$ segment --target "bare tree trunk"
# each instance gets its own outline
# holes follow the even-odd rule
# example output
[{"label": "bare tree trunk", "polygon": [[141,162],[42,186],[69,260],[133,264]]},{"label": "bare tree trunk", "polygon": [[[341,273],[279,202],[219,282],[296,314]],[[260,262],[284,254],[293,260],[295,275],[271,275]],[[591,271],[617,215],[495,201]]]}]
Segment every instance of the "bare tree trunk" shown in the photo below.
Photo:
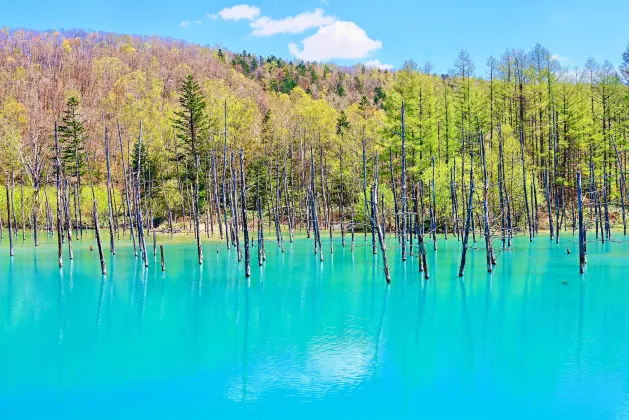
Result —
[{"label": "bare tree trunk", "polygon": [[73,261],[72,231],[72,223],[70,213],[69,195],[67,183],[67,180],[64,180],[64,198],[65,220],[67,237],[68,243],[69,259]]},{"label": "bare tree trunk", "polygon": [[317,252],[317,244],[319,249],[320,261],[323,261],[323,253],[321,243],[318,218],[317,216],[316,201],[315,178],[315,163],[313,151],[311,146],[311,176],[310,195],[311,213],[313,226],[313,230],[315,235],[315,255]]},{"label": "bare tree trunk", "polygon": [[[9,184],[7,180],[6,187],[7,214],[8,233],[9,239],[9,254],[11,257],[14,256],[14,251],[13,236],[12,225],[11,204],[10,199]],[[61,254],[59,254],[59,260],[60,268],[62,265]]]},{"label": "bare tree trunk", "polygon": [[480,135],[481,145],[481,151],[483,167],[484,185],[483,193],[484,213],[484,231],[486,250],[487,269],[491,274],[495,261],[490,231],[490,224],[488,199],[489,193],[489,180],[487,174],[487,170],[484,137],[482,131]]},{"label": "bare tree trunk", "polygon": [[401,168],[401,204],[402,202],[401,211],[401,239],[402,257],[402,261],[406,261],[406,160],[405,127],[405,107],[404,102],[402,102],[401,113],[401,141],[402,145]]},{"label": "bare tree trunk", "polygon": [[396,183],[395,182],[394,173],[393,160],[392,147],[389,148],[390,165],[390,169],[391,185],[393,196],[394,205],[395,221],[395,237],[398,237],[400,232],[399,211],[397,201]]},{"label": "bare tree trunk", "polygon": [[110,237],[110,252],[115,256],[115,247],[114,234],[113,219],[112,204],[111,199],[112,195],[111,176],[110,162],[109,149],[109,144],[108,131],[105,127],[105,149],[107,172],[107,186],[108,208],[108,217]]},{"label": "bare tree trunk", "polygon": [[240,170],[241,192],[242,221],[243,225],[244,244],[245,258],[245,276],[249,278],[251,274],[250,263],[250,248],[248,228],[247,221],[246,198],[246,193],[245,195],[246,187],[245,181],[244,162],[244,152],[242,148],[240,150]]},{"label": "bare tree trunk", "polygon": [[366,154],[366,145],[365,130],[365,126],[363,126],[362,152],[363,164],[363,181],[364,215],[363,219],[364,229],[364,240],[366,243],[367,237],[367,217],[368,219],[367,212],[367,185]]},{"label": "bare tree trunk", "polygon": [[[140,186],[141,160],[141,153],[138,153],[137,172],[135,179],[135,200],[136,220],[138,235],[138,241],[140,248],[142,259],[146,267],[148,267],[148,261],[145,241],[140,199]],[[140,127],[138,141],[138,151],[141,151],[142,133],[142,121],[140,121]]]},{"label": "bare tree trunk", "polygon": [[[56,195],[57,207],[56,216],[58,247],[58,262],[59,268],[63,266],[62,248],[63,240],[63,231],[61,219],[61,180],[61,163],[59,153],[58,131],[56,121],[54,128],[55,152],[55,158],[56,180]],[[8,202],[6,206],[10,207]]]},{"label": "bare tree trunk", "polygon": [[465,230],[462,246],[463,246],[460,266],[459,273],[459,277],[463,276],[465,267],[466,259],[466,254],[468,247],[468,243],[470,227],[470,224],[472,216],[472,204],[474,188],[473,169],[473,158],[470,152],[470,191],[468,204],[466,221]]},{"label": "bare tree trunk", "polygon": [[92,213],[96,239],[98,249],[102,276],[106,275],[106,269],[102,244],[100,233],[100,227],[98,217],[98,207],[97,200],[95,195],[92,172],[91,171],[89,153],[86,153],[87,171],[89,175],[89,182],[92,194],[93,205],[93,209]]},{"label": "bare tree trunk", "polygon": [[123,184],[125,192],[126,204],[127,212],[129,221],[130,235],[132,239],[134,254],[137,258],[138,253],[137,252],[136,241],[134,232],[133,227],[133,220],[131,207],[131,203],[129,195],[129,186],[127,180],[127,173],[124,160],[124,152],[121,131],[119,123],[118,126],[118,131],[119,143],[121,154],[121,163],[123,171]]},{"label": "bare tree trunk", "polygon": [[227,202],[226,197],[226,179],[227,157],[227,112],[226,99],[224,102],[224,135],[223,158],[223,165],[222,188],[223,210],[225,229],[226,246],[229,251],[230,248],[230,240],[228,230]]},{"label": "bare tree trunk", "polygon": [[584,267],[586,263],[586,251],[585,247],[586,239],[586,233],[584,228],[583,217],[582,189],[581,186],[581,175],[580,171],[577,171],[577,192],[578,208],[579,230],[579,251],[580,273],[584,273]]},{"label": "bare tree trunk", "polygon": [[237,251],[237,258],[239,262],[242,260],[242,252],[240,247],[239,232],[238,206],[237,199],[237,179],[233,170],[234,164],[234,157],[233,152],[230,155],[230,166],[231,188],[231,206],[233,217],[233,224],[234,238]]},{"label": "bare tree trunk", "polygon": [[214,154],[212,153],[211,157],[212,175],[213,180],[214,194],[215,206],[217,214],[217,221],[219,229],[220,238],[223,239],[223,228],[221,220],[221,213],[220,202],[218,194],[218,187],[216,167]]},{"label": "bare tree trunk", "polygon": [[503,196],[504,182],[503,152],[503,145],[501,125],[498,125],[499,143],[498,170],[498,178],[499,200],[501,216],[501,233],[502,249],[505,250],[506,248],[506,220],[505,213],[506,209],[504,195]]},{"label": "bare tree trunk", "polygon": [[198,256],[199,265],[203,264],[203,254],[201,242],[199,215],[199,156],[197,153],[195,156],[195,174],[194,197],[194,201],[193,205],[194,207],[195,229],[196,240],[197,244]]},{"label": "bare tree trunk", "polygon": [[374,176],[374,182],[373,186],[371,190],[371,203],[373,218],[374,216],[373,225],[376,227],[378,239],[380,245],[383,263],[383,268],[385,276],[386,282],[390,284],[391,280],[390,273],[388,263],[386,251],[387,250],[386,243],[384,239],[381,227],[379,222],[378,207],[378,176],[377,167],[378,157],[378,153],[376,150],[376,170]]}]

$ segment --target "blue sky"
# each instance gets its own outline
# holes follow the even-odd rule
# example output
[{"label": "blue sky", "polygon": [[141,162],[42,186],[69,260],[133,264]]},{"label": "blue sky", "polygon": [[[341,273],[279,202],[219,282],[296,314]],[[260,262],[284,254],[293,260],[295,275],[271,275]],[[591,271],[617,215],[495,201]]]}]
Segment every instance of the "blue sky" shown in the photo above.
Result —
[{"label": "blue sky", "polygon": [[412,59],[421,65],[428,60],[434,65],[434,71],[442,73],[448,71],[461,48],[468,50],[476,65],[478,75],[483,72],[488,55],[498,56],[508,47],[531,49],[538,41],[559,58],[562,64],[570,67],[579,66],[590,56],[601,62],[608,59],[616,66],[629,40],[629,0],[531,0],[516,2],[506,0],[442,1],[407,0],[403,1],[325,0],[288,1],[282,0],[252,0],[245,2],[222,0],[105,0],[8,0],[2,7],[0,26],[40,29],[78,28],[136,34],[169,36],[201,44],[220,45],[233,51],[245,50],[262,55],[274,55],[288,59],[299,58],[348,64],[367,61],[375,66],[399,68],[406,59]]}]

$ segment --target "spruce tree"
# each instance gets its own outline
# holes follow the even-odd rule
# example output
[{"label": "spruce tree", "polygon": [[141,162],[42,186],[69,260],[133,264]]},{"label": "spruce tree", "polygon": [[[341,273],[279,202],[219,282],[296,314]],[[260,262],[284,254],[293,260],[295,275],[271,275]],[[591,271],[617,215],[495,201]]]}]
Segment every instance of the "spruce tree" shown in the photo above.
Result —
[{"label": "spruce tree", "polygon": [[206,104],[200,87],[191,74],[181,84],[179,101],[181,109],[175,112],[175,117],[172,121],[173,128],[175,129],[177,138],[184,143],[190,154],[189,157],[193,159],[195,171],[194,182],[194,200],[195,234],[197,241],[199,264],[203,263],[203,254],[200,240],[198,196],[199,198],[199,159],[200,139],[206,138],[208,127],[208,122],[205,112],[206,108]]},{"label": "spruce tree", "polygon": [[75,218],[78,224],[77,235],[82,234],[81,189],[81,176],[85,171],[85,145],[86,137],[84,124],[79,113],[79,100],[73,96],[68,99],[62,120],[62,124],[58,128],[59,137],[61,144],[61,158],[62,166],[65,176],[74,176],[75,180],[76,190],[74,199],[75,209]]},{"label": "spruce tree", "polygon": [[61,144],[61,156],[63,171],[68,175],[73,175],[77,177],[84,174],[85,164],[84,158],[85,154],[85,141],[86,137],[84,124],[81,119],[79,113],[79,100],[75,97],[70,97],[67,102],[62,120],[62,124],[58,127],[59,136]]}]

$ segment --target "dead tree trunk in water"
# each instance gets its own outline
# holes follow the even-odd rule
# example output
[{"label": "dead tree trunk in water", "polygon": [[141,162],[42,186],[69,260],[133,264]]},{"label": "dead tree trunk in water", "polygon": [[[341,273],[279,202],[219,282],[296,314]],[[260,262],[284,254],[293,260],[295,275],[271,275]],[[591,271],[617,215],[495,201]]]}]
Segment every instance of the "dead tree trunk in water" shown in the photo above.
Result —
[{"label": "dead tree trunk in water", "polygon": [[106,126],[105,131],[105,149],[107,172],[107,186],[108,208],[108,218],[110,237],[110,252],[115,256],[115,245],[114,236],[113,219],[112,202],[111,198],[113,193],[112,189],[111,180],[110,158],[109,155],[109,145],[108,130]]},{"label": "dead tree trunk in water", "polygon": [[[437,244],[436,229],[437,231],[436,222],[436,203],[435,180],[435,162],[434,155],[431,159],[432,171],[432,183],[431,188],[432,194],[431,217],[431,229],[433,238],[434,248],[435,252],[437,249]],[[447,236],[447,231],[446,234]]]},{"label": "dead tree trunk in water", "polygon": [[418,206],[418,192],[420,188],[419,184],[414,186],[414,202],[415,224],[416,235],[418,239],[418,256],[419,272],[424,272],[424,278],[428,280],[429,276],[428,267],[426,261],[426,252],[424,242],[424,236],[420,228],[420,216]]},{"label": "dead tree trunk in water", "polygon": [[284,193],[284,203],[286,211],[287,217],[287,221],[289,233],[289,243],[292,243],[293,239],[293,222],[291,213],[291,209],[289,195],[288,182],[286,162],[286,156],[285,156],[283,173]]},{"label": "dead tree trunk in water", "polygon": [[618,170],[620,173],[620,188],[621,204],[623,227],[623,235],[627,236],[627,228],[625,208],[625,196],[628,192],[627,190],[625,174],[621,159],[616,146],[615,142],[613,142],[614,149],[617,159]]},{"label": "dead tree trunk in water", "polygon": [[232,151],[230,154],[230,164],[231,192],[231,203],[233,227],[234,239],[237,251],[237,260],[240,262],[242,259],[242,251],[240,245],[239,235],[240,225],[238,215],[237,187],[237,178],[234,172],[234,155]]},{"label": "dead tree trunk in water", "polygon": [[89,176],[90,186],[92,194],[93,204],[93,220],[100,262],[102,275],[106,275],[106,269],[102,244],[100,233],[100,229],[98,215],[98,207],[97,200],[95,194],[93,181],[93,177],[91,171],[90,164],[89,153],[86,153],[86,157],[87,169]]},{"label": "dead tree trunk in water", "polygon": [[195,232],[197,245],[198,257],[199,265],[203,264],[203,254],[201,242],[201,238],[199,218],[199,168],[200,164],[199,159],[199,155],[195,153],[195,175],[193,204],[194,208],[195,226]]},{"label": "dead tree trunk in water", "polygon": [[227,157],[227,137],[228,133],[227,128],[227,112],[226,99],[224,102],[224,134],[223,157],[223,164],[222,187],[222,192],[223,210],[225,230],[226,246],[229,251],[230,248],[230,240],[228,219],[227,212],[226,187],[226,179]]},{"label": "dead tree trunk in water", "polygon": [[248,228],[247,221],[246,198],[246,194],[244,164],[244,152],[242,148],[240,150],[240,170],[241,192],[241,196],[242,218],[244,241],[245,261],[245,276],[249,278],[251,274],[250,263],[250,248]]},{"label": "dead tree trunk in water", "polygon": [[69,195],[67,183],[67,180],[64,180],[64,203],[65,221],[66,231],[68,243],[69,259],[73,261],[72,233],[72,224],[69,207],[70,207],[69,200]]},{"label": "dead tree trunk in water", "polygon": [[[148,266],[148,260],[147,256],[142,215],[140,203],[140,189],[141,159],[141,153],[138,152],[137,167],[137,173],[135,177],[135,199],[136,221],[138,236],[138,242],[140,247],[141,255],[146,268]],[[138,140],[138,151],[141,151],[142,133],[142,121],[140,121],[140,126]]]},{"label": "dead tree trunk in water", "polygon": [[313,226],[313,230],[315,235],[314,242],[315,240],[315,255],[317,252],[317,244],[319,249],[320,261],[323,261],[323,253],[321,243],[319,225],[317,214],[316,205],[315,175],[315,165],[314,154],[311,146],[311,175],[310,196],[311,214]]},{"label": "dead tree trunk in water", "polygon": [[365,126],[363,126],[362,154],[363,162],[363,185],[364,207],[364,216],[363,220],[364,228],[364,240],[366,243],[367,237],[367,183],[366,176],[367,178],[366,171],[366,145],[365,130]]},{"label": "dead tree trunk in water", "polygon": [[484,216],[484,231],[486,250],[487,269],[491,274],[495,261],[490,231],[490,224],[488,199],[489,193],[489,181],[487,173],[487,168],[485,150],[484,136],[482,131],[480,135],[481,145],[481,152],[483,168],[484,185],[483,192]]},{"label": "dead tree trunk in water", "polygon": [[[520,144],[521,157],[522,163],[523,185],[523,191],[524,195],[525,207],[527,222],[529,233],[530,243],[533,239],[533,229],[532,225],[531,216],[529,209],[528,195],[526,183],[526,170],[525,165],[524,142],[524,131],[523,124],[524,126],[523,116],[521,116],[520,126],[519,130]],[[523,113],[523,110],[520,110],[521,114]]]},{"label": "dead tree trunk in water", "polygon": [[221,213],[220,202],[218,194],[218,190],[217,175],[215,159],[214,153],[212,153],[211,156],[212,175],[214,194],[214,202],[217,214],[217,221],[219,229],[220,239],[223,239],[223,228],[221,218]]},{"label": "dead tree trunk in water", "polygon": [[579,231],[579,251],[580,273],[584,273],[584,268],[586,261],[586,251],[585,247],[586,239],[586,235],[583,222],[583,210],[582,195],[581,178],[581,174],[579,170],[576,175],[577,177],[577,191],[578,209]]},{"label": "dead tree trunk in water", "polygon": [[[372,252],[375,256],[377,254],[376,239],[378,226],[376,214],[377,214],[376,210],[373,206],[374,201],[374,197],[371,197],[371,220],[370,218],[372,233]],[[375,182],[378,182],[378,152],[376,151],[374,163],[375,167],[374,168],[374,176]],[[375,197],[375,201],[377,204],[377,197]],[[370,194],[373,193],[370,189]]]},{"label": "dead tree trunk in water", "polygon": [[130,235],[132,239],[133,248],[135,256],[137,257],[137,252],[136,241],[133,228],[133,220],[131,208],[131,202],[129,196],[129,186],[127,180],[127,173],[124,160],[124,152],[121,131],[119,123],[118,126],[118,132],[119,142],[121,154],[121,164],[123,171],[123,186],[125,191],[127,212],[128,212]]},{"label": "dead tree trunk in water", "polygon": [[[12,227],[13,222],[11,212],[11,205],[9,187],[9,183],[7,179],[6,186],[6,191],[7,213],[8,234],[9,238],[9,254],[11,257],[14,256],[13,232]],[[62,267],[61,246],[61,241],[59,238],[59,266]],[[55,127],[55,136],[56,134],[56,125]]]},{"label": "dead tree trunk in water", "polygon": [[402,257],[402,261],[406,261],[406,171],[405,126],[405,107],[404,102],[402,102],[401,113],[401,141],[402,145],[401,168],[401,204],[402,202],[401,211],[401,239]]},{"label": "dead tree trunk in water", "polygon": [[549,178],[548,169],[547,171],[546,169],[544,178],[545,186],[545,196],[547,204],[547,208],[549,224],[550,241],[552,242],[553,238],[553,233],[554,233],[552,213],[551,208],[549,184]]},{"label": "dead tree trunk in water", "polygon": [[470,229],[470,225],[472,214],[472,204],[474,188],[473,169],[473,156],[470,152],[470,191],[468,204],[466,221],[465,230],[462,246],[463,246],[460,266],[459,273],[459,277],[463,277],[466,260],[466,254],[468,246],[469,233]]},{"label": "dead tree trunk in water", "polygon": [[395,237],[399,237],[399,211],[397,201],[397,197],[396,186],[394,177],[393,156],[392,151],[392,147],[389,148],[390,156],[390,168],[391,186],[393,195],[395,220]]},{"label": "dead tree trunk in water", "polygon": [[342,144],[339,147],[339,162],[340,184],[340,195],[339,199],[340,211],[340,221],[341,237],[341,241],[342,247],[345,247],[345,235],[344,216],[345,218],[344,209],[344,194],[343,171],[343,158],[342,151],[343,153]]},{"label": "dead tree trunk in water", "polygon": [[[385,275],[386,282],[390,284],[391,280],[388,263],[386,252],[386,243],[383,236],[382,229],[379,222],[378,215],[378,175],[376,170],[374,178],[374,184],[371,190],[371,202],[372,212],[374,217],[373,224],[376,227],[378,239],[380,246],[382,255],[383,263],[383,268]],[[376,150],[376,163],[378,159],[378,154]]]},{"label": "dead tree trunk in water", "polygon": [[498,128],[499,138],[499,145],[498,168],[498,178],[499,200],[500,209],[501,215],[501,233],[502,249],[505,250],[506,248],[506,222],[505,211],[506,207],[503,193],[504,183],[504,170],[502,162],[503,162],[503,151],[502,136],[501,127],[499,124]]}]

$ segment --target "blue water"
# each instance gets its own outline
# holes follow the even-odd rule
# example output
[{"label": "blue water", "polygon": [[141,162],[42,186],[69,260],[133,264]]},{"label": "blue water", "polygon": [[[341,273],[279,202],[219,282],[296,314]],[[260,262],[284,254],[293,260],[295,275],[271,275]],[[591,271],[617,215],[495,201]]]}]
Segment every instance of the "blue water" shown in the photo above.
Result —
[{"label": "blue water", "polygon": [[398,249],[389,252],[393,283],[387,287],[380,269],[380,255],[374,257],[359,236],[355,253],[337,243],[332,257],[324,239],[325,261],[320,264],[308,239],[298,239],[281,254],[275,244],[267,243],[268,259],[259,269],[254,249],[251,280],[245,280],[242,266],[221,242],[218,255],[214,243],[205,244],[205,263],[200,269],[192,239],[164,240],[167,270],[164,275],[153,255],[147,271],[126,244],[120,244],[113,260],[106,252],[108,277],[100,276],[97,251],[89,252],[90,239],[75,244],[75,261],[56,268],[56,240],[46,237],[36,250],[30,240],[17,242],[16,256],[9,259],[7,238],[0,245],[0,419],[37,418],[415,418],[629,418],[629,243],[590,244],[586,275],[578,274],[578,253],[570,235],[557,246],[542,235],[531,246],[526,238],[516,238],[513,250],[498,254],[495,274],[486,274],[483,244],[470,251],[465,279],[457,278],[460,244],[455,240],[439,240],[439,251],[427,250],[431,280],[422,280],[414,257],[402,264]]}]

